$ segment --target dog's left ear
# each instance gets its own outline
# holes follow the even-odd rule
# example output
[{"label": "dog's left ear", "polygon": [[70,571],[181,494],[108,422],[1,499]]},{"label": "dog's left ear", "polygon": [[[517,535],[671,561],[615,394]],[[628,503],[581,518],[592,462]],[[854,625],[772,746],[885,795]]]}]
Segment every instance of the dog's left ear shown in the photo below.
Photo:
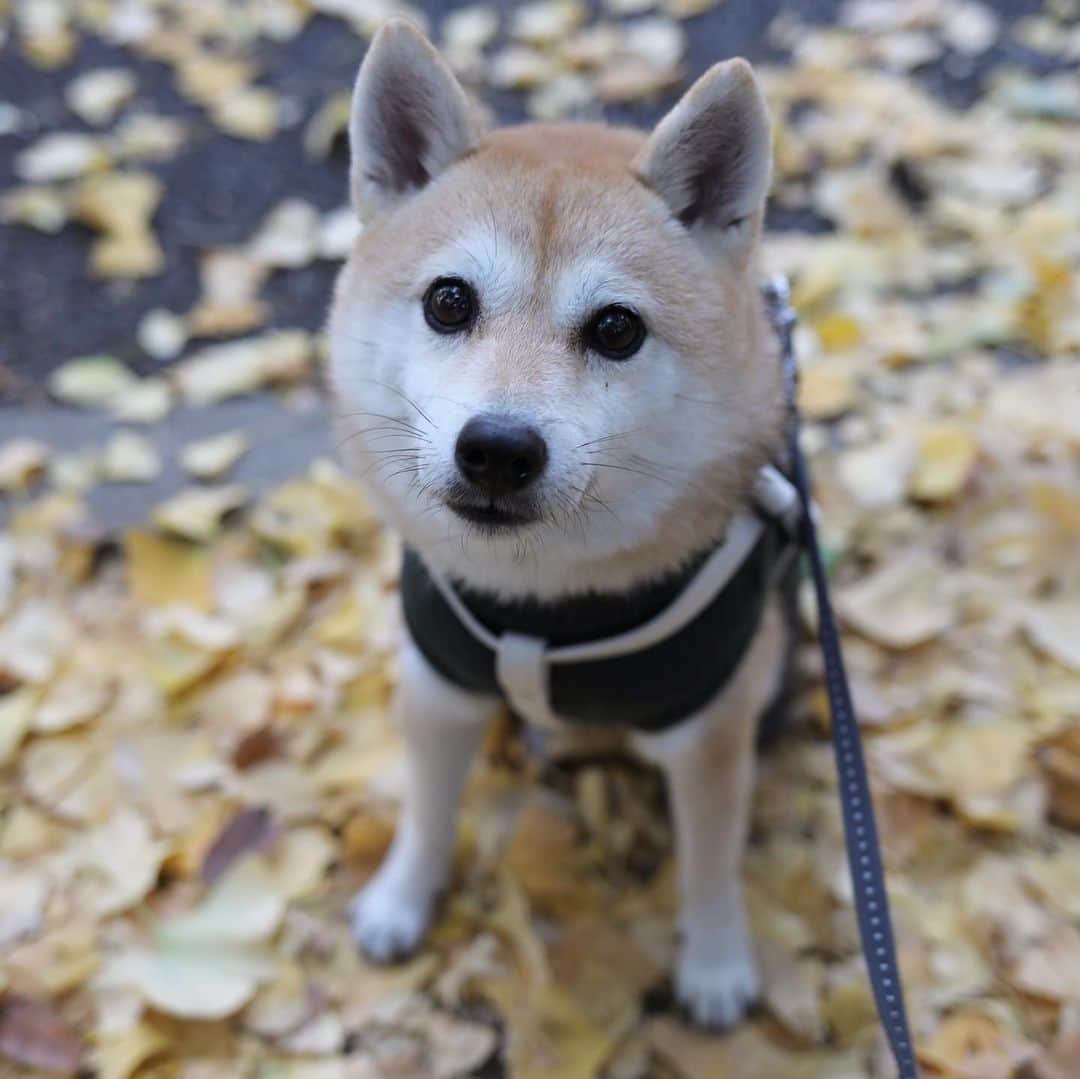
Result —
[{"label": "dog's left ear", "polygon": [[354,206],[364,221],[423,187],[455,161],[469,153],[481,138],[478,116],[459,83],[427,38],[407,20],[396,18],[388,21],[376,34],[360,68],[353,94],[349,126],[351,157],[351,187]]},{"label": "dog's left ear", "polygon": [[634,161],[634,168],[643,182],[663,198],[674,216],[689,228],[706,230],[714,238],[735,250],[748,248],[759,224],[771,177],[771,146],[770,127],[764,99],[750,65],[740,58],[713,65],[690,89],[656,127]]}]

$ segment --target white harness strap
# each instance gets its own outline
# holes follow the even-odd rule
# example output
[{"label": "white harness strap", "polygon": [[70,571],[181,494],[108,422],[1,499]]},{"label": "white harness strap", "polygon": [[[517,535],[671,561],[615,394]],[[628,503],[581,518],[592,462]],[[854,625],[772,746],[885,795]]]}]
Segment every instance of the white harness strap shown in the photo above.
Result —
[{"label": "white harness strap", "polygon": [[496,677],[513,709],[534,723],[546,725],[558,725],[560,721],[551,709],[548,690],[548,667],[545,639],[507,632],[500,636],[496,653]]},{"label": "white harness strap", "polygon": [[[742,510],[735,515],[723,544],[717,548],[669,605],[648,622],[629,631],[599,640],[551,648],[544,639],[513,633],[493,634],[475,617],[443,575],[427,566],[429,575],[457,618],[472,636],[496,655],[496,678],[513,709],[527,719],[547,726],[561,722],[550,706],[548,672],[551,665],[590,662],[640,652],[678,633],[704,611],[725,587],[754,548],[765,526],[757,515]],[[782,474],[770,465],[760,471],[752,492],[753,500],[769,515],[788,525],[797,519],[800,504],[797,492]]]}]

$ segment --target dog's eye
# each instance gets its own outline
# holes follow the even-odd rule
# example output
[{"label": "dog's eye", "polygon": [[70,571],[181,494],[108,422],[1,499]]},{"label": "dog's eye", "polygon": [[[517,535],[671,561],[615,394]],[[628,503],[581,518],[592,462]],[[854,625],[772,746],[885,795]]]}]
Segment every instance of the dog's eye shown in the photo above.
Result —
[{"label": "dog's eye", "polygon": [[453,333],[468,328],[474,320],[476,312],[476,301],[473,291],[466,282],[458,278],[447,277],[437,279],[429,286],[423,301],[425,318],[430,327],[440,333]]},{"label": "dog's eye", "polygon": [[597,313],[586,327],[584,336],[587,346],[608,359],[617,360],[627,359],[640,349],[646,334],[643,322],[635,312],[623,305],[610,305]]}]

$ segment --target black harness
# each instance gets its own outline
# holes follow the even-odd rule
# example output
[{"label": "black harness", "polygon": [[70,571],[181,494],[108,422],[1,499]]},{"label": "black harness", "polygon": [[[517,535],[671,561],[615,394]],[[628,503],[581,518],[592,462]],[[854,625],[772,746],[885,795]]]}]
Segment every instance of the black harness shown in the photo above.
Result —
[{"label": "black harness", "polygon": [[[652,733],[669,728],[704,707],[725,685],[739,665],[758,628],[768,595],[779,587],[789,608],[793,603],[796,580],[792,535],[780,521],[766,520],[757,540],[724,586],[687,622],[655,643],[621,655],[547,665],[548,695],[552,712],[564,721],[591,725],[616,723]],[[551,650],[619,637],[653,621],[684,595],[712,551],[693,560],[684,570],[621,595],[591,593],[547,604],[535,600],[508,602],[451,584],[460,603],[494,638],[510,633],[544,641]],[[400,589],[406,621],[416,646],[443,677],[467,691],[491,695],[508,695],[499,678],[497,652],[465,625],[440,585],[414,550],[406,550]]]}]

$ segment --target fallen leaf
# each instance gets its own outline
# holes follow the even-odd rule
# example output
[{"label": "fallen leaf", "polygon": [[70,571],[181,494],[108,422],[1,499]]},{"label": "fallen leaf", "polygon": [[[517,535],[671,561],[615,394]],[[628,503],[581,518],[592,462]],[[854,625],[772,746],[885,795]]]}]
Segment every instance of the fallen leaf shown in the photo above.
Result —
[{"label": "fallen leaf", "polygon": [[799,407],[808,418],[814,420],[831,420],[854,408],[858,398],[858,388],[846,369],[826,365],[823,361],[806,367],[801,373],[799,387]]},{"label": "fallen leaf", "polygon": [[191,1019],[214,1020],[232,1014],[250,1000],[259,985],[274,976],[275,957],[261,944],[278,929],[286,905],[257,859],[249,856],[235,865],[196,910],[161,923],[153,946],[123,955],[115,976],[132,984],[152,1006],[170,1015]]},{"label": "fallen leaf", "polygon": [[85,72],[70,82],[65,91],[65,98],[70,108],[86,123],[97,126],[107,124],[135,93],[136,83],[133,73],[123,67],[97,69]]},{"label": "fallen leaf", "polygon": [[139,344],[148,355],[157,360],[166,360],[175,358],[181,353],[188,339],[188,327],[185,319],[165,309],[157,308],[147,313],[140,321],[136,335]]},{"label": "fallen leaf", "polygon": [[264,850],[275,839],[276,829],[272,814],[264,807],[251,807],[237,811],[225,824],[203,858],[200,874],[206,884],[212,887],[239,857]]},{"label": "fallen leaf", "polygon": [[14,1064],[55,1073],[75,1074],[83,1062],[84,1046],[78,1032],[65,1021],[58,1011],[48,1004],[24,999],[14,998],[0,1004],[0,1054]]},{"label": "fallen leaf", "polygon": [[130,388],[136,380],[132,372],[115,358],[104,356],[94,356],[73,360],[57,369],[50,378],[49,384],[50,392],[63,403],[87,407],[96,407],[108,404],[122,392]]},{"label": "fallen leaf", "polygon": [[31,689],[23,689],[0,696],[0,767],[5,766],[12,761],[22,740],[30,730],[33,723],[38,693]]},{"label": "fallen leaf", "polygon": [[273,91],[265,87],[252,86],[242,88],[233,93],[223,96],[215,103],[212,114],[215,123],[228,134],[257,141],[267,141],[275,135],[280,123],[280,101]]},{"label": "fallen leaf", "polygon": [[1080,1002],[1080,932],[1072,927],[1062,926],[1049,938],[1024,952],[1011,973],[1011,980],[1020,990],[1053,1000]]},{"label": "fallen leaf", "polygon": [[1024,617],[1024,628],[1029,639],[1041,652],[1070,670],[1080,672],[1080,601],[1063,598],[1029,606]]},{"label": "fallen leaf", "polygon": [[932,502],[946,501],[957,496],[968,482],[976,457],[976,447],[967,428],[952,424],[940,424],[927,429],[922,433],[915,468],[909,482],[908,492],[915,499]]},{"label": "fallen leaf", "polygon": [[104,448],[101,462],[104,478],[111,482],[144,483],[152,481],[160,474],[162,466],[157,450],[149,440],[131,431],[118,431],[110,437]]},{"label": "fallen leaf", "polygon": [[93,1050],[93,1060],[99,1079],[128,1079],[145,1064],[169,1050],[172,1043],[165,1033],[143,1020],[122,1032],[101,1038]]},{"label": "fallen leaf", "polygon": [[305,374],[312,356],[311,342],[307,334],[300,331],[276,331],[262,337],[208,348],[177,365],[174,375],[181,393],[187,402],[193,405],[207,405],[232,397],[250,393],[271,384],[295,381]]},{"label": "fallen leaf", "polygon": [[195,478],[205,481],[217,480],[230,471],[247,450],[249,445],[248,438],[243,431],[230,431],[186,446],[181,454],[180,461],[185,470]]},{"label": "fallen leaf", "polygon": [[15,171],[17,176],[30,183],[45,183],[75,179],[96,169],[103,168],[108,162],[108,157],[100,141],[94,136],[76,133],[55,132],[45,135],[15,157]]},{"label": "fallen leaf", "polygon": [[866,637],[890,648],[905,649],[923,644],[940,635],[952,624],[955,614],[947,577],[941,568],[929,555],[914,555],[882,567],[868,578],[838,590],[837,607],[844,619]]},{"label": "fallen leaf", "polygon": [[22,490],[33,484],[43,473],[51,455],[51,449],[42,442],[32,439],[21,438],[5,442],[0,448],[0,491],[9,492]]},{"label": "fallen leaf", "polygon": [[248,500],[247,490],[242,486],[234,484],[213,487],[189,488],[155,507],[152,515],[155,524],[164,531],[194,542],[205,542],[210,540],[222,530],[224,516],[241,506]]},{"label": "fallen leaf", "polygon": [[139,602],[149,607],[160,607],[181,602],[200,610],[208,610],[212,603],[212,576],[205,550],[184,541],[139,530],[126,533],[124,540],[127,574],[134,595]]}]

